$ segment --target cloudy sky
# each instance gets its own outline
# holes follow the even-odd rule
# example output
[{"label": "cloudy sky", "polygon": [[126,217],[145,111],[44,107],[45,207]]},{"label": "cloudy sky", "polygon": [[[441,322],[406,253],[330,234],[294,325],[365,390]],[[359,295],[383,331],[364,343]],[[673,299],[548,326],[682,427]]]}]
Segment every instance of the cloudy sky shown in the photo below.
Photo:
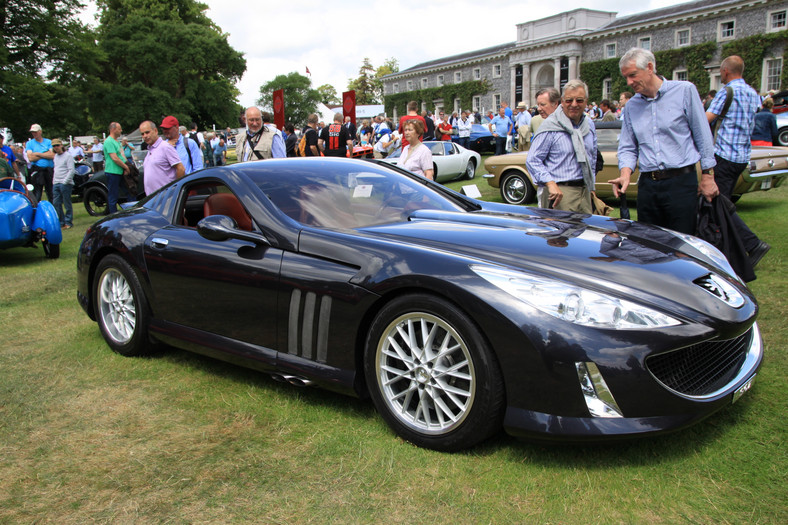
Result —
[{"label": "cloudy sky", "polygon": [[616,12],[621,16],[682,3],[682,0],[645,0],[638,2],[627,0],[571,0],[547,4],[542,0],[310,0],[267,0],[263,1],[201,0],[209,6],[208,16],[229,36],[229,45],[245,54],[248,69],[237,87],[241,92],[240,103],[245,106],[252,105],[259,96],[259,87],[279,75],[295,71],[303,75],[309,67],[313,88],[329,83],[340,93],[347,89],[348,80],[357,76],[364,58],[368,57],[375,68],[389,58],[396,58],[401,69],[442,57],[515,41],[516,24],[542,18],[581,7]]}]

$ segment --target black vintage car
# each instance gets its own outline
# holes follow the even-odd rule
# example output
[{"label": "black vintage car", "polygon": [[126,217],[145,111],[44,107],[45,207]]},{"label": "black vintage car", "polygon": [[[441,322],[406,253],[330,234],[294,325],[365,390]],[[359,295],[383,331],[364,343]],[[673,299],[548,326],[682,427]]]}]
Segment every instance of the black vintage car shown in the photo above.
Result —
[{"label": "black vintage car", "polygon": [[87,230],[78,255],[78,300],[114,351],[133,357],[167,344],[250,367],[300,386],[312,385],[371,399],[396,434],[420,446],[449,451],[471,446],[503,429],[513,435],[582,440],[656,434],[686,427],[731,404],[751,387],[763,353],[755,299],[716,249],[696,238],[627,220],[477,201],[394,166],[356,159],[312,158],[267,160],[206,169],[172,183],[128,209],[104,218]]},{"label": "black vintage car", "polygon": [[[103,216],[108,214],[108,199],[107,174],[102,170],[93,174],[78,186],[87,212],[92,216]],[[128,161],[132,176],[124,178],[121,182],[119,188],[118,203],[132,202],[144,197],[144,186],[143,182],[144,172],[142,164],[146,151],[134,152],[134,158]]]}]

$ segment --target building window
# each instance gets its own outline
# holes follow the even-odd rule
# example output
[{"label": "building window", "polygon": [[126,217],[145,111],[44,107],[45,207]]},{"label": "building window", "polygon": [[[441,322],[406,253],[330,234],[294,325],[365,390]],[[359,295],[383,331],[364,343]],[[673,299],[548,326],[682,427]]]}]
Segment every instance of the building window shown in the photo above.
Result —
[{"label": "building window", "polygon": [[437,87],[442,87],[444,84],[444,75],[438,75],[437,78],[437,84],[436,82]]},{"label": "building window", "polygon": [[780,31],[786,29],[787,25],[786,14],[786,10],[782,10],[769,13],[769,18],[768,27],[769,31]]},{"label": "building window", "polygon": [[481,73],[480,68],[474,68],[473,73],[473,79],[476,80],[480,80],[481,78]]},{"label": "building window", "polygon": [[458,113],[459,114],[461,110],[461,99],[459,98],[455,98],[454,101],[454,109],[453,111]]},{"label": "building window", "polygon": [[612,78],[608,78],[603,80],[602,97],[605,99],[611,99],[612,97]]},{"label": "building window", "polygon": [[428,80],[426,77],[421,79],[421,85],[422,89],[424,89],[428,87]]},{"label": "building window", "polygon": [[718,28],[719,26],[719,35],[718,40],[730,40],[734,38],[735,32],[735,21],[730,21],[720,22]]},{"label": "building window", "polygon": [[771,59],[765,59],[763,71],[764,76],[763,83],[765,91],[772,90],[779,90],[781,86],[781,80],[783,64],[782,58],[775,58]]},{"label": "building window", "polygon": [[393,93],[399,93],[399,85],[398,83],[394,83],[393,86]]},{"label": "building window", "polygon": [[605,58],[615,58],[616,56],[616,43],[609,43],[605,45]]},{"label": "building window", "polygon": [[462,72],[455,72],[454,75],[454,81],[455,83],[459,83],[462,82]]},{"label": "building window", "polygon": [[502,68],[500,64],[496,64],[494,65],[493,66],[493,78],[500,78],[502,75]]},{"label": "building window", "polygon": [[408,80],[407,83],[407,91],[413,91],[413,82],[412,80]]},{"label": "building window", "polygon": [[676,31],[676,38],[675,36],[676,47],[681,47],[690,45],[690,29],[681,29]]},{"label": "building window", "polygon": [[674,70],[673,75],[673,80],[682,81],[688,81],[688,74],[686,70]]},{"label": "building window", "polygon": [[481,97],[479,96],[474,96],[472,100],[472,108],[474,112],[476,112],[480,111],[481,103]]},{"label": "building window", "polygon": [[427,102],[422,102],[421,105],[421,111],[419,112],[423,112],[427,111]]},{"label": "building window", "polygon": [[497,115],[497,112],[501,105],[501,94],[494,94],[493,97],[493,110]]},{"label": "building window", "polygon": [[651,50],[651,38],[649,37],[643,37],[638,39],[638,47],[639,47],[646,50]]}]

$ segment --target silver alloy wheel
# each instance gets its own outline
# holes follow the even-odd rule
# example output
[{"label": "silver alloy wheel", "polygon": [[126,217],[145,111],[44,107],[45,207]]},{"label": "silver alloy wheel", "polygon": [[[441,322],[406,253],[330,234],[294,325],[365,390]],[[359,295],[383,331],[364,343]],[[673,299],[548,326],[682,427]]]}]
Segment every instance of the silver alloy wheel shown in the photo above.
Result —
[{"label": "silver alloy wheel", "polygon": [[526,196],[526,192],[525,183],[522,177],[517,175],[507,177],[504,183],[504,193],[505,199],[508,203],[519,204],[525,200]]},{"label": "silver alloy wheel", "polygon": [[115,268],[111,267],[102,272],[99,282],[99,315],[109,337],[118,344],[126,344],[133,338],[137,320],[137,315],[133,290],[123,274]]},{"label": "silver alloy wheel", "polygon": [[465,175],[466,179],[470,180],[474,178],[475,174],[475,165],[473,161],[469,161],[467,166]]},{"label": "silver alloy wheel", "polygon": [[433,315],[420,312],[410,312],[397,318],[384,330],[377,347],[375,364],[379,389],[392,414],[404,424],[418,432],[429,435],[443,435],[455,429],[465,420],[473,405],[477,385],[476,374],[468,347],[457,332],[443,320]]}]

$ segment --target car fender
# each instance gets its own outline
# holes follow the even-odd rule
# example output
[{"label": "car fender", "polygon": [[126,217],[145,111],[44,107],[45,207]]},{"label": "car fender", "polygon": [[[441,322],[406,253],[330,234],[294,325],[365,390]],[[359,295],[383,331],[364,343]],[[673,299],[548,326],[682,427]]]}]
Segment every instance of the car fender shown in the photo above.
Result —
[{"label": "car fender", "polygon": [[53,205],[47,201],[43,201],[38,204],[33,222],[33,230],[41,229],[48,242],[52,244],[60,244],[62,241],[62,234],[59,217]]}]

